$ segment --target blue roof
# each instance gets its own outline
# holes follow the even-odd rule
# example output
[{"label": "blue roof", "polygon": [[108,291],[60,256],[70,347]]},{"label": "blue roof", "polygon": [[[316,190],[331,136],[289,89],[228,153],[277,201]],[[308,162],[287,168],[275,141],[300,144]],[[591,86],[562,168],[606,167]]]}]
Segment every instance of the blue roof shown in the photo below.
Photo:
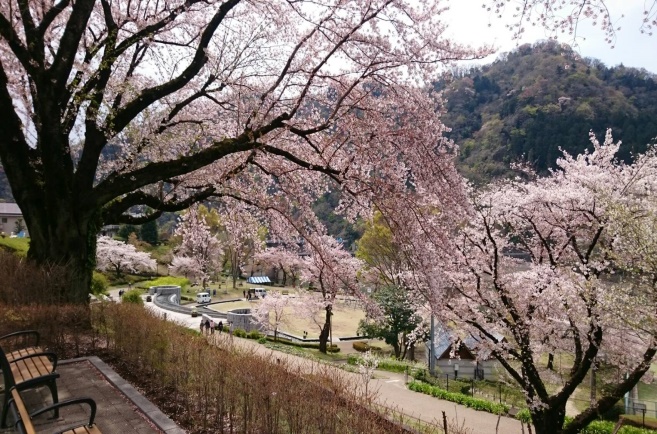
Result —
[{"label": "blue roof", "polygon": [[268,276],[254,276],[247,279],[247,283],[255,284],[259,284],[272,283]]}]

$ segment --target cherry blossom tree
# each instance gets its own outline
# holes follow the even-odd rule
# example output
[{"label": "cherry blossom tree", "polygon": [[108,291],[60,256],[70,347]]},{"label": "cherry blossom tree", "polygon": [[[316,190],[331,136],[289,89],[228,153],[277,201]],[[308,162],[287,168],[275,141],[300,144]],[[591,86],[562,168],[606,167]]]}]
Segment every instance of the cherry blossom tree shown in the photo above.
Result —
[{"label": "cherry blossom tree", "polygon": [[262,300],[258,301],[252,309],[252,315],[254,320],[266,330],[273,330],[274,334],[274,339],[277,340],[279,327],[284,324],[287,319],[292,315],[293,311],[291,307],[292,303],[290,297],[276,291],[271,291]]},{"label": "cherry blossom tree", "polygon": [[297,249],[291,250],[281,247],[271,247],[273,248],[268,248],[254,255],[254,261],[266,267],[272,268],[283,273],[283,278],[282,285],[287,285],[289,279],[295,286],[300,275],[302,264],[302,260]]},{"label": "cherry blossom tree", "polygon": [[156,261],[150,257],[149,253],[138,251],[133,245],[104,236],[100,236],[98,240],[96,254],[96,268],[101,271],[114,271],[118,278],[124,273],[155,272],[156,268]]},{"label": "cherry blossom tree", "polygon": [[[537,434],[578,432],[598,415],[608,410],[646,374],[657,351],[657,298],[654,237],[656,202],[652,193],[657,187],[657,153],[653,149],[630,164],[620,162],[614,158],[619,146],[608,133],[602,145],[592,136],[593,151],[576,157],[565,154],[558,162],[558,168],[545,177],[537,177],[529,170],[524,171],[528,180],[501,181],[483,190],[471,192],[472,202],[470,213],[453,222],[437,208],[427,206],[422,217],[416,212],[410,215],[402,209],[388,221],[403,222],[403,227],[396,225],[399,242],[412,257],[413,270],[405,276],[422,290],[442,324],[456,324],[458,334],[475,336],[482,348],[487,348],[524,391]],[[597,362],[611,364],[627,374],[613,383],[564,429],[565,404]],[[551,370],[542,369],[540,358],[549,353],[573,354],[573,364],[560,383]],[[555,391],[547,385],[561,383]]]},{"label": "cherry blossom tree", "polygon": [[205,288],[207,279],[220,263],[220,259],[223,253],[218,239],[211,233],[204,216],[198,213],[198,206],[193,206],[181,216],[180,221],[175,230],[174,234],[181,237],[181,244],[176,249],[176,254],[173,259],[169,270],[175,274],[179,273],[186,276],[191,275],[201,279],[203,288]]},{"label": "cherry blossom tree", "polygon": [[612,2],[605,0],[524,0],[512,1],[488,0],[482,5],[499,19],[511,15],[512,21],[507,27],[512,31],[514,39],[521,39],[528,26],[538,25],[547,30],[550,37],[556,37],[561,34],[567,34],[575,40],[578,36],[578,28],[583,22],[587,22],[597,27],[603,32],[606,42],[613,45],[621,26],[636,26],[641,33],[646,33],[651,36],[657,24],[657,3],[653,0],[645,1],[643,7],[644,11],[642,19],[639,23],[620,23],[620,19],[624,17],[622,10],[613,12],[609,6]]},{"label": "cherry blossom tree", "polygon": [[90,257],[95,250],[96,234],[103,224],[142,224],[167,211],[181,210],[208,197],[232,198],[290,214],[326,189],[327,178],[339,184],[346,195],[363,197],[346,201],[344,206],[363,205],[381,188],[391,195],[403,187],[414,167],[422,164],[443,180],[448,177],[431,160],[449,161],[438,149],[450,147],[442,137],[440,100],[427,94],[422,88],[444,64],[461,59],[481,58],[491,50],[472,50],[446,38],[440,1],[340,0],[300,1],[190,0],[56,0],[41,2],[10,0],[0,2],[0,159],[31,236],[29,256],[39,262],[66,263],[76,277],[68,299],[84,303],[91,278]]},{"label": "cherry blossom tree", "polygon": [[336,296],[341,293],[361,296],[360,289],[357,279],[359,270],[362,266],[361,262],[344,249],[342,245],[330,236],[321,236],[314,239],[310,239],[308,244],[312,247],[312,254],[305,259],[305,267],[302,272],[302,279],[310,285],[309,291],[316,288],[322,297],[306,298],[301,301],[308,301],[308,315],[314,318],[317,307],[322,305],[325,314],[319,337],[319,351],[326,353],[331,326],[331,318]]}]

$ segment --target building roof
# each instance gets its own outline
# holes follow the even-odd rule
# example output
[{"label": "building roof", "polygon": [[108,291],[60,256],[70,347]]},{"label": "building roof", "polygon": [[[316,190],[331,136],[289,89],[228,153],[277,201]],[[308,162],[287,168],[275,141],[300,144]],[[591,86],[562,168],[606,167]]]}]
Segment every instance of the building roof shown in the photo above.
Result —
[{"label": "building roof", "polygon": [[255,284],[259,284],[272,283],[268,276],[252,276],[247,279],[247,283]]},{"label": "building roof", "polygon": [[21,216],[22,212],[16,203],[0,203],[0,214]]},{"label": "building roof", "polygon": [[[481,340],[470,334],[463,339],[455,332],[440,326],[436,326],[434,336],[434,345],[436,358],[440,358],[451,348],[452,344],[458,341],[471,353],[480,360],[485,360],[490,358],[492,352],[488,348],[479,344]],[[493,332],[493,336],[499,341],[506,339],[501,335]]]}]

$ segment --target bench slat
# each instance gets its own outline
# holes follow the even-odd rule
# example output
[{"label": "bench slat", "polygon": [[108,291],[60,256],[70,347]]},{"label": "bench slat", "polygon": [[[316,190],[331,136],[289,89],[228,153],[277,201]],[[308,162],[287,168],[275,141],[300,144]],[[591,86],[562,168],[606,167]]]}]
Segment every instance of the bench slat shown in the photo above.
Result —
[{"label": "bench slat", "polygon": [[16,361],[11,364],[12,372],[16,381],[20,382],[52,373],[52,362],[45,356]]},{"label": "bench slat", "polygon": [[16,389],[12,389],[11,392],[12,397],[14,400],[14,404],[19,413],[20,417],[24,424],[27,434],[35,434],[35,431],[33,427],[27,410],[18,391]]}]

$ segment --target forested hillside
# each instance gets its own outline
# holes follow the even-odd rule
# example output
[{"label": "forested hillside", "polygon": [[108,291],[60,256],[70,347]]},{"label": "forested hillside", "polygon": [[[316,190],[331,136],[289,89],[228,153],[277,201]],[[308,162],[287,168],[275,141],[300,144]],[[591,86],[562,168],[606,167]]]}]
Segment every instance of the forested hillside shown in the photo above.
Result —
[{"label": "forested hillside", "polygon": [[588,133],[591,129],[600,137],[607,128],[613,128],[614,138],[623,140],[620,157],[627,160],[633,152],[643,152],[657,134],[657,80],[655,75],[646,71],[620,66],[609,68],[598,60],[582,58],[569,47],[552,42],[544,42],[533,46],[523,45],[513,52],[504,54],[492,64],[456,73],[453,79],[437,82],[434,87],[445,91],[447,112],[443,122],[453,129],[449,136],[461,146],[460,165],[463,173],[476,182],[484,182],[493,177],[503,176],[509,172],[509,163],[516,161],[527,161],[541,171],[553,166],[561,148],[573,154],[581,153],[589,144]]}]

